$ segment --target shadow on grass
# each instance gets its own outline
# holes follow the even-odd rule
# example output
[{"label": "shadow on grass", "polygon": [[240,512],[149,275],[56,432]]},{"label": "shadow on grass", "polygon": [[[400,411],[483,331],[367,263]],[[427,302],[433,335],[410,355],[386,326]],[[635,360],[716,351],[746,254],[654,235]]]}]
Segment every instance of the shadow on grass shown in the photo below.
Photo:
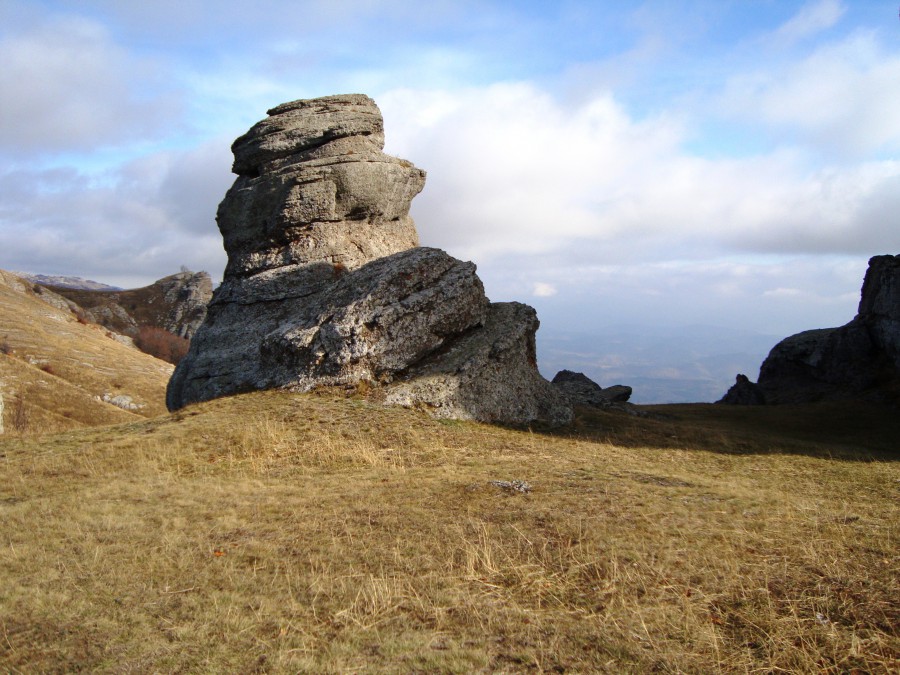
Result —
[{"label": "shadow on grass", "polygon": [[900,461],[900,411],[891,406],[850,402],[829,402],[803,405],[758,406],[733,406],[710,404],[683,404],[639,406],[635,409],[651,414],[646,418],[585,407],[577,407],[575,421],[571,426],[556,430],[542,430],[548,435],[606,442],[627,447],[687,448],[727,454],[794,454],[851,461]]}]

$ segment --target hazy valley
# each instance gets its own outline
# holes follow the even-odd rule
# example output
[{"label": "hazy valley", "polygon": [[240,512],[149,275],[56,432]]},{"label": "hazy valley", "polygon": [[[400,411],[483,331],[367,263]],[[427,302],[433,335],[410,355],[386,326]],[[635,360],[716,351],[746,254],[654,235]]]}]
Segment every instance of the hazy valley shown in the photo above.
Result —
[{"label": "hazy valley", "polygon": [[780,337],[730,329],[719,326],[697,325],[680,328],[662,328],[650,325],[614,325],[590,334],[563,331],[553,326],[543,326],[537,335],[539,363],[544,374],[549,377],[564,368],[582,371],[603,386],[622,383],[632,386],[634,392],[630,400],[637,403],[710,402],[718,400],[733,383],[736,372],[745,372],[755,380],[760,364]]}]

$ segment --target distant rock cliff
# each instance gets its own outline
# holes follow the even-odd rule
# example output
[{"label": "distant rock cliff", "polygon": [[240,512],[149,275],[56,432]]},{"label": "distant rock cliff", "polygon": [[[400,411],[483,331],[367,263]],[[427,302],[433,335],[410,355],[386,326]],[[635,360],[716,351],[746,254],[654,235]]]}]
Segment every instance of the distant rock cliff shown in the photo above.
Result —
[{"label": "distant rock cliff", "polygon": [[717,403],[733,405],[764,405],[766,401],[764,393],[758,384],[751,382],[747,376],[743,374],[737,374],[735,383]]},{"label": "distant rock cliff", "polygon": [[102,325],[124,335],[135,336],[141,326],[151,326],[164,329],[180,337],[191,338],[205,317],[206,306],[212,296],[212,283],[209,273],[184,271],[161,279],[146,287],[127,290],[93,290],[60,286],[46,286],[50,291],[74,304],[70,309],[83,315],[86,320]]},{"label": "distant rock cliff", "polygon": [[761,366],[758,387],[766,403],[796,403],[830,399],[855,399],[900,403],[900,255],[883,255],[871,258],[863,283],[858,311],[854,319],[842,327],[809,330],[784,339],[773,348]]},{"label": "distant rock cliff", "polygon": [[215,292],[206,319],[168,385],[167,404],[173,410],[192,402],[258,389],[287,388],[303,391],[322,385],[339,386],[372,385],[372,397],[393,404],[425,407],[437,416],[514,423],[542,420],[555,425],[571,420],[571,407],[537,371],[534,338],[538,322],[533,308],[517,303],[489,303],[473,263],[458,261],[439,249],[419,248],[415,226],[409,214],[410,202],[424,187],[425,173],[405,160],[383,154],[383,119],[373,100],[360,94],[290,102],[269,110],[269,116],[233,143],[235,182],[218,208],[217,220],[228,257],[223,283]]}]

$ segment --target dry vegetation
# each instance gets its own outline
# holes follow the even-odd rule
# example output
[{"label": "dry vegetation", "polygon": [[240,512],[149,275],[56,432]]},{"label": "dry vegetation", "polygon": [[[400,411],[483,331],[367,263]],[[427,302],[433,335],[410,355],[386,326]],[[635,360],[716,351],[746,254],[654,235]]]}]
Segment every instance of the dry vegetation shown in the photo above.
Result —
[{"label": "dry vegetation", "polygon": [[[686,672],[896,672],[900,665],[900,580],[897,557],[900,521],[900,425],[893,410],[836,407],[742,409],[708,406],[665,407],[655,420],[582,411],[574,428],[553,434],[434,420],[416,411],[380,408],[362,400],[269,392],[218,400],[152,420],[0,442],[0,670],[14,672]],[[527,480],[532,491],[503,490],[491,480]]]},{"label": "dry vegetation", "polygon": [[190,340],[179,336],[165,329],[155,326],[140,326],[134,340],[134,344],[142,351],[166,362],[176,365],[186,356],[190,345]]},{"label": "dry vegetation", "polygon": [[[165,412],[164,399],[165,386],[173,369],[170,365],[114,340],[103,327],[82,322],[69,311],[58,309],[46,303],[31,290],[31,285],[6,272],[0,271],[0,393],[6,400],[23,399],[26,410],[28,431],[62,430],[100,424],[109,424],[159,415]],[[135,411],[125,410],[102,400],[105,394],[108,399],[125,394],[142,407]]]}]

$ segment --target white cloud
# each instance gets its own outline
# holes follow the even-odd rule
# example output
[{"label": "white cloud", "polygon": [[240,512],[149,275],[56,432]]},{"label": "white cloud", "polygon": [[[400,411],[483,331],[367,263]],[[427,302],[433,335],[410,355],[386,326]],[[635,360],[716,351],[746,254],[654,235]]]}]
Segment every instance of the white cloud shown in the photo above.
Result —
[{"label": "white cloud", "polygon": [[780,26],[774,34],[774,39],[778,42],[790,44],[819,33],[832,27],[839,21],[846,11],[843,3],[838,0],[816,0],[803,6],[800,11],[789,20]]},{"label": "white cloud", "polygon": [[[531,296],[530,302],[536,306],[545,330],[555,333],[569,331],[589,334],[615,324],[670,326],[697,324],[750,328],[760,332],[783,336],[810,328],[840,325],[849,321],[855,314],[867,260],[859,257],[825,256],[767,257],[686,262],[632,263],[574,267],[556,266],[541,260],[529,260],[529,267],[538,268],[545,283],[551,284],[559,291],[551,297]],[[494,300],[524,299],[533,287],[529,270],[519,261],[501,260],[479,269],[489,296]]]},{"label": "white cloud", "polygon": [[[216,207],[233,178],[228,171],[230,163],[224,164],[220,142],[189,151],[160,153],[142,158],[108,174],[97,177],[70,169],[40,170],[16,170],[0,175],[0,268],[83,276],[122,286],[138,286],[175,271],[183,264],[193,269],[206,269],[216,278],[224,268],[225,256],[215,222]],[[228,146],[224,143],[224,156],[229,159]]]},{"label": "white cloud", "polygon": [[778,288],[764,291],[762,296],[769,297],[798,297],[804,294],[802,290],[795,288],[786,288],[780,287]]},{"label": "white cloud", "polygon": [[393,91],[378,98],[387,120],[389,151],[412,160],[429,173],[425,191],[414,204],[423,240],[477,258],[508,252],[540,252],[562,247],[578,237],[605,238],[616,233],[614,225],[598,217],[609,205],[627,198],[629,178],[638,174],[657,157],[669,154],[680,136],[677,122],[663,118],[646,122],[633,122],[611,95],[598,96],[575,108],[565,109],[552,96],[529,83],[509,83],[451,93],[443,92]]},{"label": "white cloud", "polygon": [[48,20],[18,34],[6,34],[0,41],[0,108],[3,118],[0,128],[0,151],[22,155],[45,151],[57,152],[117,144],[158,133],[177,120],[180,108],[178,98],[165,84],[154,66],[140,61],[112,40],[106,28],[90,20],[74,16]]},{"label": "white cloud", "polygon": [[743,252],[867,254],[900,248],[900,162],[890,160],[830,165],[811,169],[808,151],[776,149],[764,155],[737,159],[696,157],[681,146],[683,120],[669,116],[637,121],[609,94],[598,96],[579,106],[567,107],[533,84],[518,83],[454,92],[393,91],[379,98],[387,120],[389,151],[412,160],[428,172],[426,188],[412,205],[423,243],[439,246],[484,264],[496,257],[525,256],[552,258],[576,267],[624,261],[702,260]]},{"label": "white cloud", "polygon": [[839,41],[822,45],[800,60],[768,65],[765,69],[739,73],[729,79],[718,103],[723,113],[747,123],[767,125],[781,140],[802,140],[821,150],[835,150],[847,156],[863,156],[870,152],[900,150],[900,64],[900,55],[882,48],[873,33],[857,32]]},{"label": "white cloud", "polygon": [[557,288],[551,284],[543,282],[537,282],[533,284],[532,294],[537,297],[551,297],[557,294]]}]

